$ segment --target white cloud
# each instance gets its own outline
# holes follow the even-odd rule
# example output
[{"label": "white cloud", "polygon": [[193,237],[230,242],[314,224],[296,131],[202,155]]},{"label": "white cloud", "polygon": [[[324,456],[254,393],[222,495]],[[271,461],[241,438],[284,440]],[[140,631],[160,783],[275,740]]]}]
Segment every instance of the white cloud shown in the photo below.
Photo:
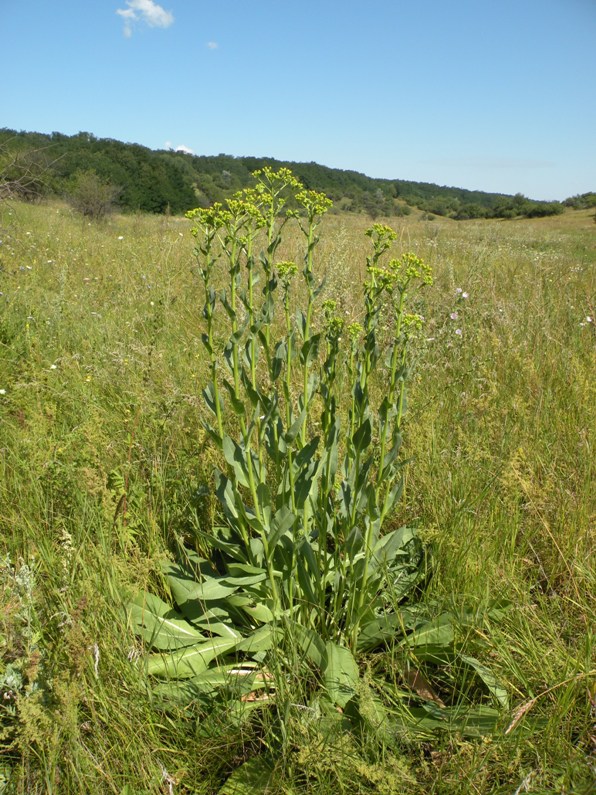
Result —
[{"label": "white cloud", "polygon": [[171,141],[166,141],[164,145],[166,149],[173,151],[185,153],[194,155],[196,153],[191,148],[183,144],[177,145],[179,146],[174,147]]},{"label": "white cloud", "polygon": [[209,41],[206,46],[207,46],[208,49],[213,50],[218,49],[218,43],[213,41]]},{"label": "white cloud", "polygon": [[117,9],[116,12],[124,21],[124,35],[128,38],[132,36],[133,27],[133,23],[142,22],[151,27],[157,27],[166,28],[173,24],[174,20],[174,15],[152,0],[125,0],[128,9]]}]

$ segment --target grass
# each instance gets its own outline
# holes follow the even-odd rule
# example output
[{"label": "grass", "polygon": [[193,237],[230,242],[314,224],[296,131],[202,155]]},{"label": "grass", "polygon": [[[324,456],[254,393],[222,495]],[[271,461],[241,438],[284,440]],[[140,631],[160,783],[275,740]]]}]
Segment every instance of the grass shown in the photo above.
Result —
[{"label": "grass", "polygon": [[[587,211],[570,211],[555,218],[524,221],[423,221],[410,217],[397,221],[397,252],[412,250],[435,268],[435,282],[420,308],[427,320],[410,389],[405,447],[413,460],[394,523],[414,523],[433,552],[433,575],[425,598],[437,611],[470,609],[477,618],[460,632],[507,687],[512,703],[499,734],[474,742],[444,735],[387,746],[373,733],[360,741],[348,734],[323,735],[296,712],[287,722],[289,735],[279,738],[275,715],[240,722],[230,709],[161,708],[142,669],[143,650],[126,624],[123,595],[140,588],[163,589],[161,566],[192,534],[193,523],[208,529],[216,508],[210,495],[201,496],[217,458],[200,427],[207,367],[201,344],[200,298],[188,222],[175,218],[115,216],[102,225],[87,225],[62,205],[9,205],[0,210],[0,793],[191,793],[234,792],[232,772],[264,749],[277,748],[273,772],[255,768],[254,777],[272,793],[592,793],[595,772],[594,533],[594,380],[596,267],[593,220]],[[367,218],[332,215],[321,231],[320,266],[327,274],[326,295],[337,300],[348,320],[365,271]],[[486,617],[489,606],[506,599],[511,606],[490,620]],[[391,649],[376,663],[399,674]],[[292,259],[292,238],[279,257]]]}]

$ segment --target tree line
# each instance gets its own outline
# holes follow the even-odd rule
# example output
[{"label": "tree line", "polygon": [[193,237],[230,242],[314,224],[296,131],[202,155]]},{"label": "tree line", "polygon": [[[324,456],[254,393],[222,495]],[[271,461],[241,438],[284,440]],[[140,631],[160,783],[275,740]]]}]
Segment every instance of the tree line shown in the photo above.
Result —
[{"label": "tree line", "polygon": [[512,196],[404,180],[372,178],[356,171],[335,169],[317,164],[280,161],[271,158],[196,155],[170,150],[152,150],[142,145],[97,137],[87,131],[70,136],[57,132],[47,134],[0,129],[0,197],[11,195],[30,200],[38,200],[47,196],[59,196],[70,199],[81,211],[96,214],[92,199],[97,199],[98,216],[115,204],[123,211],[179,214],[196,207],[207,207],[250,185],[252,172],[265,166],[290,168],[306,188],[324,193],[333,201],[336,211],[366,213],[372,218],[406,215],[416,209],[426,217],[442,216],[456,219],[533,217],[558,214],[567,206],[578,206],[571,198],[562,203],[536,201],[519,194]]}]

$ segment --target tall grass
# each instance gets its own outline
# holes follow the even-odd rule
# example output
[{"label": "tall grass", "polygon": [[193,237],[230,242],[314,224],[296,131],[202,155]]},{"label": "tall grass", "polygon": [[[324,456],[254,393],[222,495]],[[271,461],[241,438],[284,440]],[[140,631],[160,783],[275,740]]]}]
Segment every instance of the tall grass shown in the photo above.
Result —
[{"label": "tall grass", "polygon": [[[86,224],[61,206],[11,205],[0,209],[0,672],[0,788],[10,792],[217,792],[234,771],[273,742],[276,723],[238,721],[230,710],[210,711],[197,705],[163,710],[136,660],[142,652],[121,610],[125,595],[144,588],[168,595],[161,566],[200,529],[208,530],[218,506],[201,488],[218,462],[202,427],[206,415],[200,393],[209,376],[197,322],[202,302],[187,221],[118,216],[99,226]],[[427,321],[410,390],[403,449],[414,461],[407,471],[405,497],[391,522],[415,525],[433,552],[433,575],[426,598],[429,610],[468,616],[458,631],[507,686],[512,705],[498,734],[480,742],[439,735],[389,746],[377,732],[357,741],[351,733],[325,734],[297,715],[287,724],[288,736],[273,771],[254,771],[272,792],[591,792],[594,780],[594,432],[595,260],[592,219],[582,211],[552,219],[506,222],[399,221],[397,251],[412,250],[434,267],[435,283],[425,296]],[[367,219],[331,215],[321,226],[320,263],[328,278],[321,299],[333,297],[349,323],[365,273]],[[399,661],[390,649],[374,663],[400,677]],[[278,256],[296,262],[300,237],[289,237]],[[499,600],[511,604],[488,620],[486,608]],[[298,704],[304,682],[293,683]]]}]

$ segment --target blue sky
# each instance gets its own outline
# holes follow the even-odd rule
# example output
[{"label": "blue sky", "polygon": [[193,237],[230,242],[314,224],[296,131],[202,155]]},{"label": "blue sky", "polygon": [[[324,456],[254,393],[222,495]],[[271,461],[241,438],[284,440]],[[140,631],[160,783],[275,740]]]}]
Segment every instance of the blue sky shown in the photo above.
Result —
[{"label": "blue sky", "polygon": [[505,193],[521,192],[536,199],[558,199],[596,189],[596,0],[292,0],[159,0],[0,0],[3,72],[0,106],[0,128],[72,134],[82,131],[157,148],[184,147],[198,154],[256,155],[295,161],[313,161],[333,167],[358,170],[374,177],[409,179]]}]

